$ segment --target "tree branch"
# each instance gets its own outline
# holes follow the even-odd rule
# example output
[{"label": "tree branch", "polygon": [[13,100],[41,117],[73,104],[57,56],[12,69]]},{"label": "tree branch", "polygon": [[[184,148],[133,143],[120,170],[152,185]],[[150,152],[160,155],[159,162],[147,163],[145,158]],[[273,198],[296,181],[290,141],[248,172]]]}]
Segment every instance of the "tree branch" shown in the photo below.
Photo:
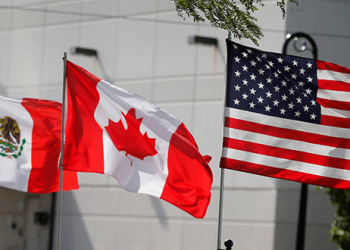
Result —
[{"label": "tree branch", "polygon": [[[256,24],[257,20],[252,14],[260,8],[264,6],[261,0],[239,0],[239,3],[232,0],[172,0],[175,4],[178,15],[184,19],[191,16],[195,22],[204,22],[207,20],[214,26],[231,32],[233,36],[240,39],[245,38],[249,39],[258,45],[258,41],[263,35],[260,27]],[[286,14],[285,5],[285,0],[277,1],[277,5],[281,10],[284,18]],[[297,0],[288,0],[291,2],[298,4]]]}]

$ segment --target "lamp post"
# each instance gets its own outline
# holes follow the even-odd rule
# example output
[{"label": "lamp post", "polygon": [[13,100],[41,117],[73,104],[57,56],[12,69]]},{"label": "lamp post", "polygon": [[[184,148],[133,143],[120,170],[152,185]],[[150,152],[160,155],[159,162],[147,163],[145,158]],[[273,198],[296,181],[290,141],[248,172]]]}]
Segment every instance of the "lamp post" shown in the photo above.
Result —
[{"label": "lamp post", "polygon": [[[285,54],[287,53],[287,49],[290,42],[294,42],[294,49],[299,53],[304,53],[307,49],[311,51],[313,55],[313,59],[317,59],[318,53],[317,47],[315,41],[307,34],[300,32],[292,34],[288,34],[285,42],[283,48],[282,53]],[[299,213],[297,235],[296,250],[303,250],[304,248],[305,235],[306,221],[307,199],[308,193],[308,185],[303,183],[301,186],[300,198]],[[307,41],[311,46],[311,48],[309,47]],[[298,43],[299,39],[302,42]]]}]

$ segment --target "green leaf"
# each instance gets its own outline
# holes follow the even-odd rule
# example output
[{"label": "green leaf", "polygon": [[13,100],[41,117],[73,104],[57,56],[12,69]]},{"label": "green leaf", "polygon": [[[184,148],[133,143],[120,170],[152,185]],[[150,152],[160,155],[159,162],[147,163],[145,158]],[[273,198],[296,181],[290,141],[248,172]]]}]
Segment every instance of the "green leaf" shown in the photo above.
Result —
[{"label": "green leaf", "polygon": [[[263,34],[260,27],[257,24],[257,19],[253,15],[254,12],[259,10],[259,7],[263,7],[264,5],[261,0],[241,0],[238,2],[231,0],[172,0],[175,4],[177,14],[184,19],[187,17],[192,17],[195,22],[203,22],[209,21],[214,26],[226,30],[231,33],[232,33],[233,37],[241,39],[244,38],[249,39],[258,45],[258,39],[262,38]],[[281,10],[284,18],[285,16],[285,0],[279,1],[277,0],[277,5]],[[288,0],[291,2],[297,4],[297,0]]]}]

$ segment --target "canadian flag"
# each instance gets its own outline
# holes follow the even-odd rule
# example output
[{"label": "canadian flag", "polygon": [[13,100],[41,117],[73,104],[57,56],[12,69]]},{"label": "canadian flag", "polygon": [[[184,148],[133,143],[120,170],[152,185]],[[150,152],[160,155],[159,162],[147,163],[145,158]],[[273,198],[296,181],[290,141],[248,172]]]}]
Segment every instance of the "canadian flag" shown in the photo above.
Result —
[{"label": "canadian flag", "polygon": [[[60,152],[62,104],[56,102],[36,99],[13,99],[0,97],[0,186],[21,191],[35,193],[46,193],[59,191],[60,177],[60,171],[58,168],[58,161]],[[64,171],[63,186],[63,190],[65,191],[79,188],[77,180],[77,176],[76,172]]]},{"label": "canadian flag", "polygon": [[181,121],[143,98],[137,95],[112,85],[102,80],[67,60],[67,108],[64,165],[65,169],[84,172],[93,172],[112,175],[124,189],[134,192],[148,194],[165,200],[198,218],[204,218],[211,196],[212,173],[208,163],[212,157],[201,155],[192,136]]}]

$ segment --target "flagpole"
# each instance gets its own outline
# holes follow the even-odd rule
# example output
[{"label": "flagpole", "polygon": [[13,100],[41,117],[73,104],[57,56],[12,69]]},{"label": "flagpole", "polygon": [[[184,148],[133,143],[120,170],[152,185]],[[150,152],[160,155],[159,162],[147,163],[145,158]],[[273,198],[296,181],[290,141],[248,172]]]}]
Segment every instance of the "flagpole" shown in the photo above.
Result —
[{"label": "flagpole", "polygon": [[218,225],[218,231],[217,246],[217,250],[220,250],[221,248],[221,242],[222,226],[222,222],[223,204],[223,191],[224,181],[224,177],[225,171],[224,173],[224,168],[221,168],[221,172],[220,187],[219,204],[219,208]]},{"label": "flagpole", "polygon": [[65,129],[64,131],[65,121],[65,105],[66,85],[66,68],[67,56],[67,52],[64,52],[64,56],[63,59],[64,63],[63,76],[63,88],[62,107],[62,111],[61,132],[61,154],[59,166],[60,170],[60,181],[59,200],[59,204],[58,225],[58,233],[57,246],[57,250],[60,250],[61,236],[61,230],[62,210],[62,203],[63,175],[63,166],[64,146],[64,135]]},{"label": "flagpole", "polygon": [[[219,208],[218,225],[218,229],[217,246],[217,250],[221,250],[221,241],[222,227],[222,223],[223,205],[223,201],[224,183],[224,175],[225,173],[224,168],[221,168],[220,188],[219,201]],[[225,89],[224,100],[224,106],[226,106],[226,91]],[[230,40],[232,39],[232,35],[229,31],[228,35],[228,39]],[[226,73],[227,71],[227,61],[226,63]],[[222,116],[225,117],[225,114]],[[227,87],[227,82],[226,85]],[[227,80],[227,77],[226,78]]]}]

